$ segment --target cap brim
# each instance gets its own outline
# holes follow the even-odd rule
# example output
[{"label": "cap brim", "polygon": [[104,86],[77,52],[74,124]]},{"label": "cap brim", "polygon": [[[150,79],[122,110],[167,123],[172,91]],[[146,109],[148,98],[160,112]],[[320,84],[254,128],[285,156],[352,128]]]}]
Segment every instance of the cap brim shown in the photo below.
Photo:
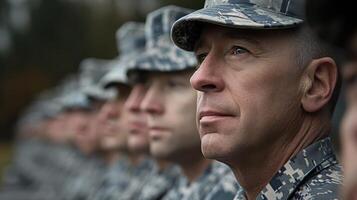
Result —
[{"label": "cap brim", "polygon": [[128,84],[127,78],[126,76],[127,64],[127,60],[123,59],[118,59],[120,60],[113,60],[112,62],[113,68],[100,80],[99,84],[102,88],[106,89],[111,86],[109,85],[118,84]]},{"label": "cap brim", "polygon": [[174,23],[171,34],[173,42],[179,47],[188,51],[193,51],[195,43],[200,35],[201,27],[197,22],[214,24],[227,27],[247,29],[280,29],[294,27],[302,23],[302,19],[292,17],[267,9],[260,8],[252,4],[222,4],[207,8],[201,9],[183,17]]},{"label": "cap brim", "polygon": [[182,50],[178,48],[171,44],[170,46],[151,49],[144,52],[141,56],[137,57],[137,58],[133,64],[133,66],[130,71],[140,70],[138,71],[158,71],[165,72],[185,70],[186,69],[195,67],[197,65],[197,61],[193,53]]}]

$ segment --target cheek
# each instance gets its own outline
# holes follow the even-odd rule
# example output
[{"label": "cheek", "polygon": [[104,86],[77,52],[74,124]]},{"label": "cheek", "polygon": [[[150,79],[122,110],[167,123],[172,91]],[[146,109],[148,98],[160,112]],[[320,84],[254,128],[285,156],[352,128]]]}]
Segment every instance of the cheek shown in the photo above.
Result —
[{"label": "cheek", "polygon": [[[176,106],[171,108],[171,111],[169,111],[167,116],[168,116],[172,119],[170,120],[173,124],[175,129],[183,129],[191,132],[193,131],[197,132],[196,121],[196,98],[191,98],[183,102],[177,103]],[[173,114],[169,114],[169,113],[171,113]]]}]

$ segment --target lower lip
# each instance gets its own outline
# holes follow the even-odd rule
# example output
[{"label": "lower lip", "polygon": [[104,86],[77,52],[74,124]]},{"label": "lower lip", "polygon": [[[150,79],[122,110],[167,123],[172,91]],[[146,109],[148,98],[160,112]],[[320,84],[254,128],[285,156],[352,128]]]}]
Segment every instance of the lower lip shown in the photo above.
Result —
[{"label": "lower lip", "polygon": [[202,117],[199,121],[201,123],[211,123],[222,120],[225,120],[232,117],[233,116],[223,115],[212,115],[210,116],[206,116]]},{"label": "lower lip", "polygon": [[167,129],[157,128],[153,128],[155,129],[150,129],[149,132],[150,138],[155,139],[153,140],[159,139],[161,138],[163,134],[166,134],[164,133],[168,130]]}]

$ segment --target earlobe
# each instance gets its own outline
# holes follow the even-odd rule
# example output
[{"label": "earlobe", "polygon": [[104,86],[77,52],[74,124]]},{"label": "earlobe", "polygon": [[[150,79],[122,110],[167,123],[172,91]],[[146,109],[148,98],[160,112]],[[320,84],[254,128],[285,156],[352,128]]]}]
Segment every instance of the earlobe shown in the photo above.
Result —
[{"label": "earlobe", "polygon": [[327,106],[328,103],[332,95],[337,81],[338,73],[337,67],[335,61],[331,58],[325,57],[323,58],[315,59],[307,66],[301,82],[303,94],[301,102],[303,109],[307,112],[316,112]]}]

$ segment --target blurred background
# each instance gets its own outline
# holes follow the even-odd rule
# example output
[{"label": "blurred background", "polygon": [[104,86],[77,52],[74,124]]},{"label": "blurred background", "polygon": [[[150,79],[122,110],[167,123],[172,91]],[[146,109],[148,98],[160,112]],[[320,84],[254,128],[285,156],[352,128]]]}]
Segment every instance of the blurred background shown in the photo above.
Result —
[{"label": "blurred background", "polygon": [[0,0],[0,132],[0,179],[4,167],[10,160],[14,138],[14,126],[21,112],[39,92],[54,86],[69,73],[77,71],[80,60],[89,57],[108,59],[114,58],[118,54],[116,49],[115,32],[120,25],[128,20],[144,21],[147,13],[165,5],[173,4],[189,8],[197,9],[203,6],[204,0]]}]

